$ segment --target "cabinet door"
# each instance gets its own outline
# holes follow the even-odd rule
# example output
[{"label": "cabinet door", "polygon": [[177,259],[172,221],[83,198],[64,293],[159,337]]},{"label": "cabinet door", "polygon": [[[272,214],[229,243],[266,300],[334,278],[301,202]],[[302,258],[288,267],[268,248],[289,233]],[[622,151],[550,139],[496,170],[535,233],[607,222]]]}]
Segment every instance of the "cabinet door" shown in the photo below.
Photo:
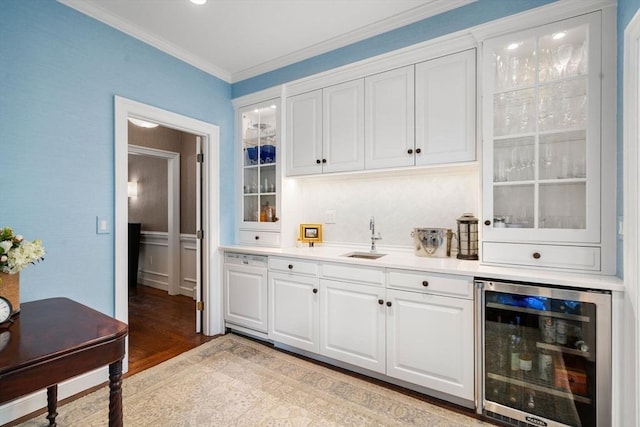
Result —
[{"label": "cabinet door", "polygon": [[365,168],[370,169],[414,165],[414,66],[412,65],[365,78]]},{"label": "cabinet door", "polygon": [[394,290],[387,290],[387,300],[392,303],[387,309],[387,375],[468,400],[474,400],[474,334],[473,301],[469,300]]},{"label": "cabinet door", "polygon": [[484,93],[483,102],[484,126],[483,180],[484,238],[491,241],[532,242],[600,243],[601,168],[613,167],[600,162],[605,150],[601,148],[601,92],[606,76],[601,76],[601,13],[593,13],[487,41],[484,46]]},{"label": "cabinet door", "polygon": [[361,79],[329,87],[323,89],[323,159],[327,161],[323,165],[323,172],[332,172],[362,170],[364,166],[364,81]]},{"label": "cabinet door", "polygon": [[237,110],[238,133],[241,139],[242,154],[239,158],[240,162],[238,181],[239,191],[239,234],[242,230],[279,231],[278,217],[280,197],[280,187],[278,159],[280,157],[279,132],[280,115],[278,106],[280,102],[278,98],[242,107]]},{"label": "cabinet door", "polygon": [[470,50],[428,61],[416,65],[416,139],[415,148],[417,165],[435,164],[470,161],[475,160],[476,140],[476,65],[475,49]]},{"label": "cabinet door", "polygon": [[269,314],[269,337],[274,340],[306,351],[318,352],[318,278],[284,273],[269,273],[269,278],[270,307]]},{"label": "cabinet door", "polygon": [[249,266],[229,264],[224,264],[224,321],[266,333],[268,332],[267,324],[268,320],[267,312],[268,308],[267,301],[267,269]]},{"label": "cabinet door", "polygon": [[322,150],[322,89],[302,94],[287,98],[287,165],[286,169],[287,175],[320,174],[322,170],[323,155]]},{"label": "cabinet door", "polygon": [[320,354],[377,372],[385,373],[385,320],[386,312],[384,304],[384,288],[327,280],[320,280]]}]

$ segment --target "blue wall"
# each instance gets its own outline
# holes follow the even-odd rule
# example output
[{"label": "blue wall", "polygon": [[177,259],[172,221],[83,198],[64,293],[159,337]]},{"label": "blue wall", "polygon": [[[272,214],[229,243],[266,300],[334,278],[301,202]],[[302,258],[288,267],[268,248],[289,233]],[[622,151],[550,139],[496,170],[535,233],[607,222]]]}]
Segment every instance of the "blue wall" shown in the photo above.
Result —
[{"label": "blue wall", "polygon": [[234,98],[321,72],[418,43],[530,9],[554,2],[556,0],[479,0],[465,6],[397,29],[303,61],[248,79],[233,84],[232,91],[232,97]]},{"label": "blue wall", "polygon": [[[53,0],[1,0],[0,6],[0,226],[9,225],[28,239],[40,238],[48,251],[45,261],[21,272],[21,300],[26,301],[54,296],[68,296],[110,314],[114,313],[114,94],[218,125],[221,130],[221,206],[233,206],[233,110],[230,102],[231,88],[228,84]],[[222,239],[231,242],[234,219],[232,209],[222,209]],[[108,218],[112,233],[96,235],[96,219],[98,215]]]},{"label": "blue wall", "polygon": [[[232,243],[234,225],[233,166],[234,162],[232,98],[420,42],[444,34],[552,2],[548,0],[480,0],[470,5],[238,83],[232,86],[151,47],[52,0],[1,0],[0,6],[0,226],[9,225],[29,239],[42,238],[47,249],[46,261],[22,271],[22,301],[57,296],[68,296],[107,313],[114,312],[114,234],[95,234],[95,216],[105,216],[113,227],[114,211],[114,171],[113,96],[118,95],[218,125],[221,130],[221,238],[224,243]],[[618,27],[620,41],[625,26],[640,6],[640,0],[619,0]],[[623,121],[619,117],[619,148]],[[619,103],[623,93],[620,78]],[[619,195],[619,212],[623,203]]]}]

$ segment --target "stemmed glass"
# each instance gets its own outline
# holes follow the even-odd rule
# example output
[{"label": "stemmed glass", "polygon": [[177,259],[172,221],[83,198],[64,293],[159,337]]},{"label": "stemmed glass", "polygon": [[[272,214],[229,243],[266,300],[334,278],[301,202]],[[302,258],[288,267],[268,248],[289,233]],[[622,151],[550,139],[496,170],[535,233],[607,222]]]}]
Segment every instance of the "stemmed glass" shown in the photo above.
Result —
[{"label": "stemmed glass", "polygon": [[568,64],[571,59],[573,47],[569,44],[563,44],[558,46],[555,52],[554,65],[560,77],[564,77],[566,70]]}]

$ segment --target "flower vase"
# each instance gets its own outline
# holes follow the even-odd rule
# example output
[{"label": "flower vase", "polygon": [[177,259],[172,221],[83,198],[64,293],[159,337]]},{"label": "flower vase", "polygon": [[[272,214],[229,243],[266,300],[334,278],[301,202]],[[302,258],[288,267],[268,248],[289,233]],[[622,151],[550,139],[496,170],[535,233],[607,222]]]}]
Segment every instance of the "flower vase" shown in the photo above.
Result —
[{"label": "flower vase", "polygon": [[20,311],[19,284],[19,273],[11,274],[0,272],[0,296],[6,298],[10,303],[12,307],[12,313],[16,313]]}]

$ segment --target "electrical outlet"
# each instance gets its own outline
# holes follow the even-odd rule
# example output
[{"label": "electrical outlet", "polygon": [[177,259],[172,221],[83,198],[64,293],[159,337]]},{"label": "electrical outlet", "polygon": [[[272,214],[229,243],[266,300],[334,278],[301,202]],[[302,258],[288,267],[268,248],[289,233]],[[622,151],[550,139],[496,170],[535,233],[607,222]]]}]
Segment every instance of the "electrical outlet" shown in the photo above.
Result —
[{"label": "electrical outlet", "polygon": [[336,222],[336,210],[326,210],[325,213],[325,223],[328,224],[335,224]]}]

